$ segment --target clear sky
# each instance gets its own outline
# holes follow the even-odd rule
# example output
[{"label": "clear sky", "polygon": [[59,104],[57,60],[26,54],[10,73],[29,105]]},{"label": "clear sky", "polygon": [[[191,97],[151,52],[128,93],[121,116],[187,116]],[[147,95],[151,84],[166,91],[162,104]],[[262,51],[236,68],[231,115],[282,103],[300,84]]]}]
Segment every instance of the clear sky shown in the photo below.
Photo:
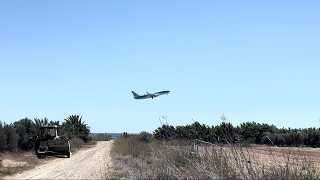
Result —
[{"label": "clear sky", "polygon": [[[166,114],[169,125],[188,125],[195,121],[210,125],[216,125],[220,123],[219,117],[223,112],[234,125],[249,121],[272,124],[278,127],[320,127],[320,1],[272,0],[233,1],[197,0],[161,0],[157,1],[143,0],[105,0],[29,1],[1,0],[0,8],[0,121],[13,122],[25,117],[32,118],[47,118],[61,121],[69,115],[78,114],[82,116],[93,132],[136,132],[147,131],[152,132],[161,125],[159,118]],[[134,100],[131,93],[132,89],[139,94],[170,90],[171,94],[148,100]]]}]

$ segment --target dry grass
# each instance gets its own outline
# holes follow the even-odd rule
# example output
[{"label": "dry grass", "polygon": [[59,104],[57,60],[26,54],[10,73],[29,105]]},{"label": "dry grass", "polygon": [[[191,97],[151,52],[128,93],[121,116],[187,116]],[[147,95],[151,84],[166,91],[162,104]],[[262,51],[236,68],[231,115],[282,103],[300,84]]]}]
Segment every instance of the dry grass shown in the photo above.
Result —
[{"label": "dry grass", "polygon": [[30,169],[31,169],[41,162],[32,152],[17,152],[15,153],[5,153],[1,154],[1,159],[2,159],[0,167],[0,176],[11,175],[20,172]]},{"label": "dry grass", "polygon": [[216,179],[218,176],[212,171],[210,164],[201,163],[202,159],[201,157],[191,152],[182,151],[177,147],[175,142],[174,145],[159,141],[147,143],[141,141],[136,137],[130,137],[128,138],[119,138],[114,140],[112,152],[114,172],[112,177],[118,179],[124,178],[127,179],[194,179]]},{"label": "dry grass", "polygon": [[[255,158],[255,163],[264,165],[267,168],[272,168],[273,165],[284,167],[285,166],[296,167],[303,171],[312,170],[316,170],[320,174],[320,148],[294,147],[273,147],[261,145],[254,145],[249,148],[244,148],[244,150],[250,152]],[[247,154],[247,156],[249,155],[251,154]]]},{"label": "dry grass", "polygon": [[90,141],[86,143],[81,139],[79,138],[74,138],[70,140],[70,144],[71,152],[74,154],[82,149],[85,149],[94,147],[98,144],[97,143],[96,141]]},{"label": "dry grass", "polygon": [[[251,147],[243,147],[240,145],[229,145],[224,147],[202,146],[198,147],[198,154],[209,158],[213,157],[223,159],[234,172],[237,178],[242,179],[311,179],[315,179],[319,178],[319,161],[315,161],[315,157],[308,153],[309,152],[302,148],[282,147],[284,148],[275,147],[261,146],[255,145]],[[319,152],[317,156],[320,156],[320,150]]]},{"label": "dry grass", "polygon": [[113,163],[115,169],[113,177],[117,179],[123,178],[128,179],[320,179],[319,171],[319,158],[320,152],[312,155],[301,148],[282,148],[262,146],[258,146],[244,147],[238,144],[231,144],[223,146],[196,146],[192,147],[190,143],[186,142],[181,143],[175,142],[152,141],[147,143],[140,141],[138,137],[130,137],[128,138],[121,138],[115,139],[112,151]]}]

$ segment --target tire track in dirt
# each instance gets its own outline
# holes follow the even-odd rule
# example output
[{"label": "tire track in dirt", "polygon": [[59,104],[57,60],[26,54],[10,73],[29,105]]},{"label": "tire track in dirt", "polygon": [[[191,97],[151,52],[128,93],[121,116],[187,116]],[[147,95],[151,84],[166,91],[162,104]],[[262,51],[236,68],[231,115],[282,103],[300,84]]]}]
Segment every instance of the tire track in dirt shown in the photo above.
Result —
[{"label": "tire track in dirt", "polygon": [[69,158],[58,158],[45,164],[38,166],[31,170],[26,171],[19,174],[14,175],[5,177],[5,179],[106,179],[111,168],[112,163],[110,155],[110,151],[112,143],[112,141],[99,141],[95,147],[80,151],[73,155]]}]

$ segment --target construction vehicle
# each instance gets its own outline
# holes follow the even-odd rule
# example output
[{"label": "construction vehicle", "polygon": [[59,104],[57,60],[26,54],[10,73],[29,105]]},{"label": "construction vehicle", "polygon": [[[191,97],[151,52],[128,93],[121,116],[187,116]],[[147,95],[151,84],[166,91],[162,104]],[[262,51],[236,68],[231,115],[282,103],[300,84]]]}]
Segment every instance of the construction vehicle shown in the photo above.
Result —
[{"label": "construction vehicle", "polygon": [[46,126],[42,126],[40,132],[40,136],[38,136],[35,145],[35,152],[38,158],[41,158],[42,156],[49,155],[66,155],[69,159],[71,154],[70,147],[70,143],[69,141],[66,137],[58,136],[57,131],[57,125],[44,125]]}]

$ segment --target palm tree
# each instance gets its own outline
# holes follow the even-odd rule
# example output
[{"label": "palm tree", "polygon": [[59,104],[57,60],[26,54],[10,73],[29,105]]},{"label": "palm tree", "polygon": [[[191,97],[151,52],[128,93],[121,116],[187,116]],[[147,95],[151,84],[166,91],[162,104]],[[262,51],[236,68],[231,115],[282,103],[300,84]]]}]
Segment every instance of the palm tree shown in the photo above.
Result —
[{"label": "palm tree", "polygon": [[35,124],[34,128],[36,129],[34,129],[35,135],[40,135],[40,131],[41,127],[45,125],[49,125],[49,122],[48,117],[47,119],[46,117],[42,119],[34,118],[34,126]]},{"label": "palm tree", "polygon": [[84,140],[86,143],[89,139],[90,127],[83,121],[82,120],[82,116],[78,115],[71,115],[66,118],[64,123],[62,125],[62,130],[67,137],[70,138],[80,138]]},{"label": "palm tree", "polygon": [[34,122],[36,126],[36,127],[40,129],[41,126],[45,125],[49,125],[49,122],[48,117],[47,119],[46,117],[42,119],[34,118]]}]

